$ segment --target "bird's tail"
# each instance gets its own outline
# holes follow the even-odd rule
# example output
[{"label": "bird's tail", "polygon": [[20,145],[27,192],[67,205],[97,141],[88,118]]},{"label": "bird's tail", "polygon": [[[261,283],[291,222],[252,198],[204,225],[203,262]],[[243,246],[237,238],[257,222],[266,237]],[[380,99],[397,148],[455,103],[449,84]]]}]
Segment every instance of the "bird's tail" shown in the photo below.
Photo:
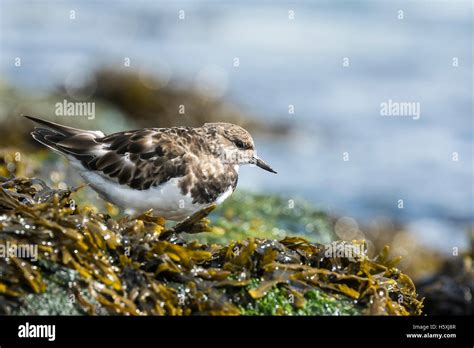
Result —
[{"label": "bird's tail", "polygon": [[34,139],[53,150],[60,153],[68,155],[83,155],[85,150],[81,149],[86,145],[91,145],[96,138],[105,136],[101,131],[95,131],[83,130],[65,126],[31,116],[23,115],[25,117],[31,120],[41,127],[35,127],[31,134]]}]

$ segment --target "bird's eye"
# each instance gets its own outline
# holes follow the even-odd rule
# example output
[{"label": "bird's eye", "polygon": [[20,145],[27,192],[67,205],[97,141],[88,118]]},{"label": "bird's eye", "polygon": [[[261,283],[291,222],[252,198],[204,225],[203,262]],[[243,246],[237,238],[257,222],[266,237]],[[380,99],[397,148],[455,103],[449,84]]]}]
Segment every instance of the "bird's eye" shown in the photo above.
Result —
[{"label": "bird's eye", "polygon": [[244,143],[240,140],[237,140],[234,142],[237,147],[242,149],[246,148],[245,147]]}]

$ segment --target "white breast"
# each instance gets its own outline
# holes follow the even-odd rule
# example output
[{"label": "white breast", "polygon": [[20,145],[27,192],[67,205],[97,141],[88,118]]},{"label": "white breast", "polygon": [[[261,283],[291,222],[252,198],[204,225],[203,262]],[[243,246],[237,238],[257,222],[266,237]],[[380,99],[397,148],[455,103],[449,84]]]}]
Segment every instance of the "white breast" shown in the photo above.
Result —
[{"label": "white breast", "polygon": [[[211,204],[205,204],[193,203],[190,193],[183,195],[179,186],[179,178],[175,178],[158,186],[145,190],[137,190],[110,180],[92,171],[87,171],[82,168],[78,168],[81,175],[90,185],[96,191],[106,200],[132,213],[139,213],[153,208],[154,214],[170,220],[180,221]],[[217,198],[215,204],[220,204],[233,193],[233,189],[231,185],[227,190]]]}]

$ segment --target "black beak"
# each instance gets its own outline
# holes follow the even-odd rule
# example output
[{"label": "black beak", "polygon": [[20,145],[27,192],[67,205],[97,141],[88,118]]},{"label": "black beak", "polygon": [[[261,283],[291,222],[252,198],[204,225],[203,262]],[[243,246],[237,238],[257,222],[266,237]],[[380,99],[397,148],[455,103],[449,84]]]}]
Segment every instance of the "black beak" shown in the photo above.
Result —
[{"label": "black beak", "polygon": [[278,173],[274,170],[266,163],[261,159],[257,157],[255,157],[252,159],[253,161],[252,163],[265,170],[276,174]]}]

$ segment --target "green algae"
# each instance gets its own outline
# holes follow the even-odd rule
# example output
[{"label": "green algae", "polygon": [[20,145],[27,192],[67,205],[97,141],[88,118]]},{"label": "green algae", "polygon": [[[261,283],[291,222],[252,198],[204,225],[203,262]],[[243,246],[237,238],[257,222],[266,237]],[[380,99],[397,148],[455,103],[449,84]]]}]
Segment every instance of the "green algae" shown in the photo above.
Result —
[{"label": "green algae", "polygon": [[316,209],[302,199],[289,200],[277,195],[264,195],[238,190],[228,199],[210,216],[212,223],[209,232],[191,236],[186,239],[196,239],[204,243],[227,243],[231,241],[240,239],[244,236],[251,236],[272,239],[282,239],[288,236],[303,236],[311,241],[322,243],[329,243],[336,238],[332,226],[331,219],[326,213]]},{"label": "green algae", "polygon": [[[312,242],[304,238],[288,236],[279,240],[251,236],[242,240],[233,240],[224,245],[203,243],[193,238],[203,232],[212,231],[213,225],[204,218],[212,208],[172,228],[166,228],[164,219],[147,212],[139,216],[115,219],[106,214],[97,213],[89,207],[76,204],[72,198],[77,190],[53,190],[40,179],[18,178],[0,178],[0,243],[38,245],[38,262],[15,256],[0,259],[0,313],[11,313],[26,298],[39,300],[41,296],[63,289],[68,294],[58,298],[74,299],[74,308],[90,315],[102,314],[121,315],[186,315],[201,314],[214,315],[269,314],[292,315],[325,314],[360,314],[420,315],[422,306],[410,278],[396,268],[397,259],[387,259],[388,248],[373,260],[364,253],[327,253],[331,251],[363,250],[364,241],[338,242],[328,245]],[[58,288],[59,282],[52,282],[52,265],[56,265],[58,271],[64,269],[73,270],[77,278]],[[38,305],[31,307],[31,311],[43,313]],[[52,308],[50,313],[58,313]]]},{"label": "green algae", "polygon": [[[304,294],[304,303],[298,306],[296,297],[291,292],[284,288],[273,286],[259,301],[249,302],[244,306],[240,308],[242,315],[287,315],[285,316],[295,315],[362,315],[364,308],[359,306],[346,296],[333,293],[326,293],[318,289],[310,290]],[[245,292],[252,288],[258,287],[259,281],[254,279],[248,287],[246,287]]]},{"label": "green algae", "polygon": [[[11,314],[20,315],[85,315],[86,311],[80,304],[71,288],[78,282],[80,282],[80,277],[77,271],[49,262],[41,261],[44,272],[43,278],[46,288],[44,292],[39,294],[30,293],[20,298],[21,303],[15,309]],[[95,300],[88,295],[86,291],[82,291],[82,296],[89,297],[88,300],[92,302]]]}]

